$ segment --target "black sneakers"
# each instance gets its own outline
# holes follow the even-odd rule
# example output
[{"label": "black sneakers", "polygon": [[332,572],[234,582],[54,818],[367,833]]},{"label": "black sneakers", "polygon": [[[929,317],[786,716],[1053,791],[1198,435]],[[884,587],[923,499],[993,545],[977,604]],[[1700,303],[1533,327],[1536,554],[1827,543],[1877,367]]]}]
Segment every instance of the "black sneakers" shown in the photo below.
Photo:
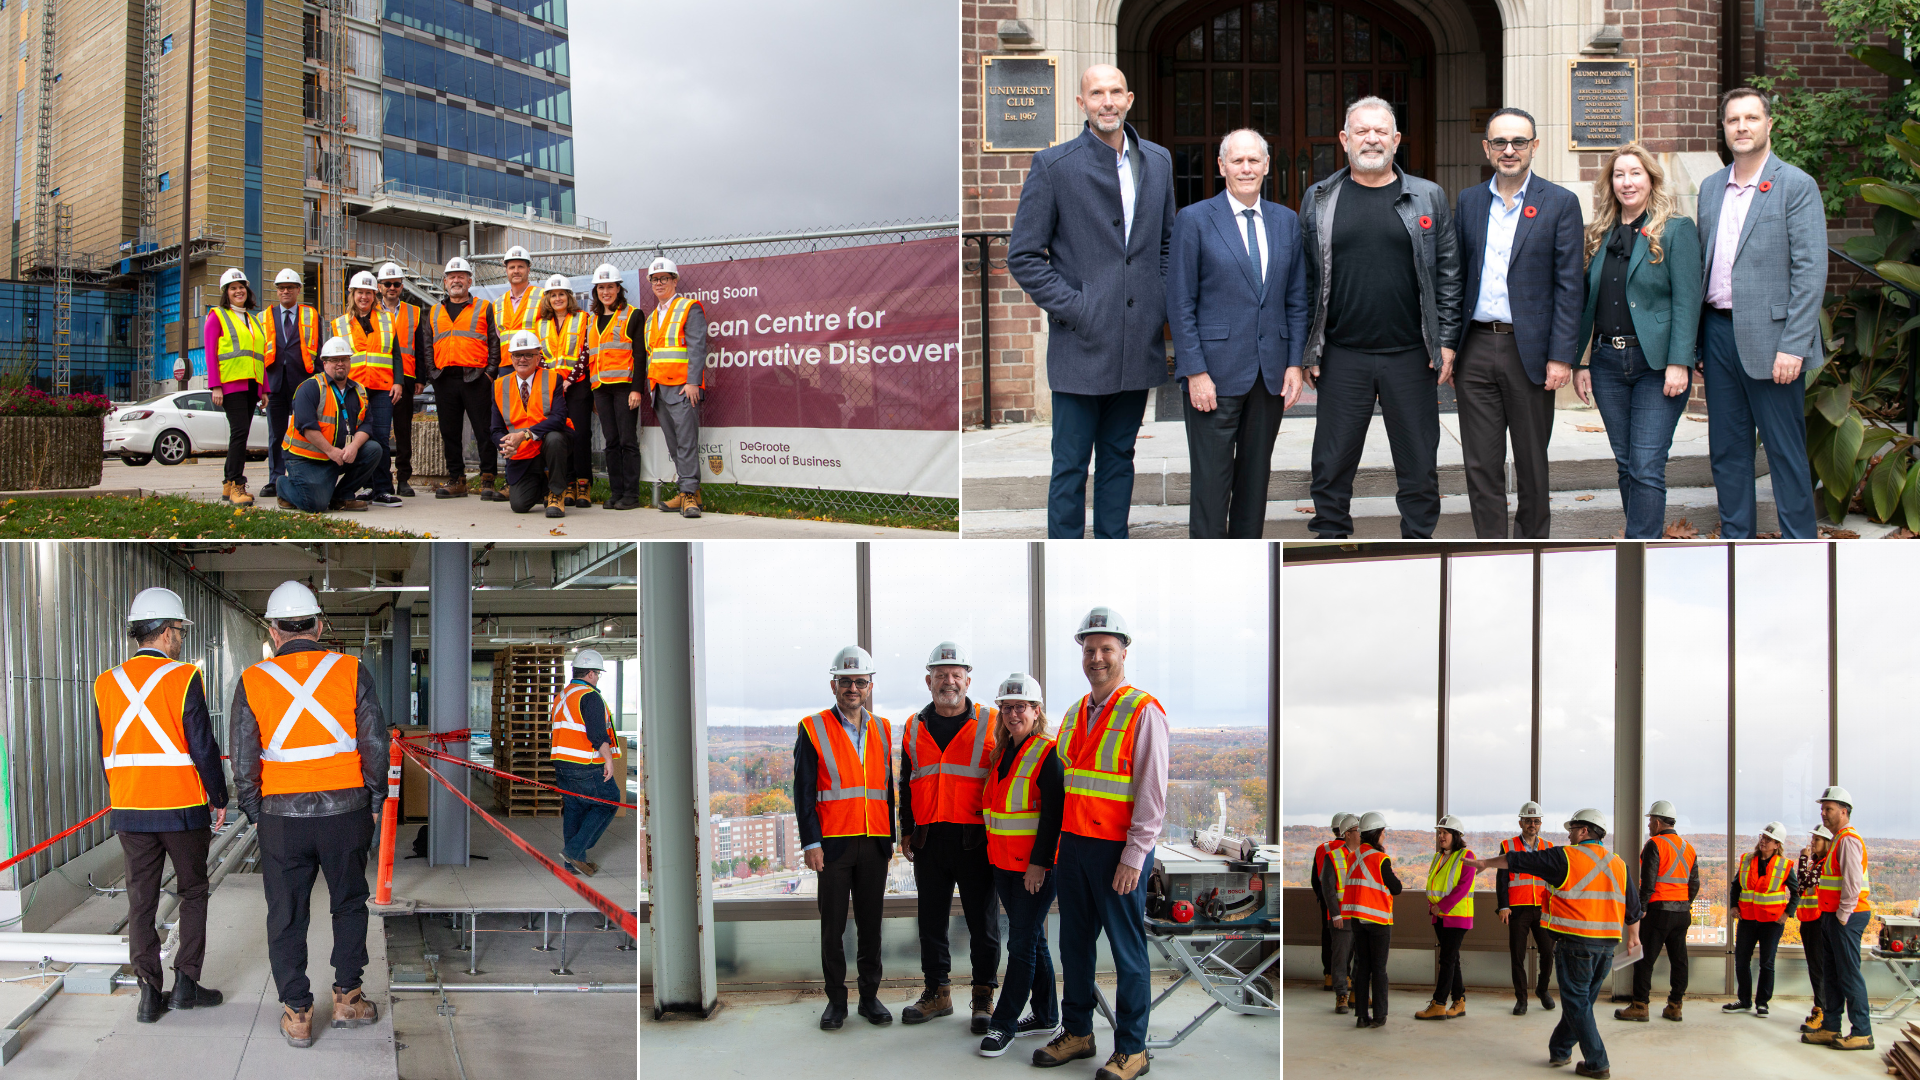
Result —
[{"label": "black sneakers", "polygon": [[1030,1014],[1018,1022],[1014,1033],[1016,1037],[1045,1036],[1050,1038],[1061,1031],[1062,1025],[1058,1019],[1051,1021],[1043,1021]]}]

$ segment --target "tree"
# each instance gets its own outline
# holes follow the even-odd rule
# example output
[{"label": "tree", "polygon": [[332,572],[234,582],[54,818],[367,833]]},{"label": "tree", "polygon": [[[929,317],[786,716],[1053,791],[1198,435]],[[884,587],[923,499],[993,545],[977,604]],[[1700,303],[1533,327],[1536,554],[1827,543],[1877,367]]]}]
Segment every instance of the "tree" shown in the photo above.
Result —
[{"label": "tree", "polygon": [[763,856],[757,854],[750,857],[748,861],[749,868],[756,873],[763,869],[767,863]]},{"label": "tree", "polygon": [[792,801],[783,791],[776,789],[758,791],[746,802],[746,812],[749,816],[765,813],[785,813],[792,812],[794,808]]},{"label": "tree", "polygon": [[742,816],[745,811],[746,796],[737,792],[717,792],[710,795],[710,813],[728,817]]}]

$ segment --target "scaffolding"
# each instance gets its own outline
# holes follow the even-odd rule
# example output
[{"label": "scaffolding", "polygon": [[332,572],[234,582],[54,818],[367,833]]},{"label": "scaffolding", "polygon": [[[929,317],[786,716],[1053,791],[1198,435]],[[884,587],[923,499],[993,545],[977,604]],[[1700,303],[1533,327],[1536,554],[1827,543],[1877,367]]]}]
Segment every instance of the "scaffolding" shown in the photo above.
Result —
[{"label": "scaffolding", "polygon": [[[135,245],[136,254],[152,251],[157,245],[159,126],[157,86],[161,13],[160,0],[147,0],[144,11],[141,96],[140,105],[141,129],[140,222]],[[138,308],[134,335],[136,363],[132,379],[133,401],[144,401],[151,395],[150,376],[156,358],[154,324],[157,318],[157,285],[154,272],[148,271],[137,276]]]},{"label": "scaffolding", "polygon": [[52,94],[55,83],[55,30],[56,0],[43,0],[41,10],[39,89],[37,103],[35,198],[35,270],[43,275],[53,261],[52,173],[51,168],[53,112]]},{"label": "scaffolding", "polygon": [[71,391],[71,324],[72,290],[74,275],[72,244],[73,223],[71,202],[61,201],[55,205],[55,259],[53,393],[64,395]]}]

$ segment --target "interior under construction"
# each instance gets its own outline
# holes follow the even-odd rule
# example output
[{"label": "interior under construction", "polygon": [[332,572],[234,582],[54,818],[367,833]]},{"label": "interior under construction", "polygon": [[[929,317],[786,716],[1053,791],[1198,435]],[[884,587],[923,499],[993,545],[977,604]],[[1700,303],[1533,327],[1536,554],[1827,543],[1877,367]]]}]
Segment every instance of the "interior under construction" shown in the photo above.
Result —
[{"label": "interior under construction", "polygon": [[[630,1075],[634,1069],[636,817],[622,806],[593,850],[598,872],[586,878],[562,869],[560,799],[554,781],[546,740],[552,700],[581,648],[606,658],[599,687],[615,739],[622,803],[632,803],[638,726],[640,553],[633,544],[285,543],[247,545],[0,543],[0,663],[5,663],[5,728],[0,730],[4,823],[0,834],[0,1035],[0,1077],[204,1077],[457,1078]],[[123,849],[101,812],[109,802],[92,681],[132,653],[127,608],[139,590],[161,585],[179,594],[192,621],[180,659],[199,667],[222,756],[231,752],[227,724],[240,672],[271,653],[264,614],[270,592],[286,580],[306,584],[322,607],[324,647],[357,657],[373,676],[393,736],[399,780],[366,870],[374,900],[363,992],[379,1009],[373,1025],[332,1030],[319,1019],[327,995],[317,998],[313,1046],[297,1050],[284,1039],[269,952],[260,831],[235,809],[211,839],[204,985],[223,991],[224,1003],[136,1023]],[[323,988],[333,949],[324,882],[315,883],[307,973]],[[179,943],[178,896],[161,884],[162,967],[170,967]]]}]

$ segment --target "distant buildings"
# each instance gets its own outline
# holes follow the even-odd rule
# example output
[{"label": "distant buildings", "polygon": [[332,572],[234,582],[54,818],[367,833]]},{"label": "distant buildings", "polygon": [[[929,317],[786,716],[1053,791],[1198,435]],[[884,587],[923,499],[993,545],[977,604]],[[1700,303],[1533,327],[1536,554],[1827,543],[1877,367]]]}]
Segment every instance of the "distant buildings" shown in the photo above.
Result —
[{"label": "distant buildings", "polygon": [[743,865],[754,856],[760,856],[766,869],[795,869],[801,864],[797,817],[792,813],[770,813],[757,815],[728,817],[716,814],[710,818],[710,844],[714,860],[723,863],[738,860]]}]

